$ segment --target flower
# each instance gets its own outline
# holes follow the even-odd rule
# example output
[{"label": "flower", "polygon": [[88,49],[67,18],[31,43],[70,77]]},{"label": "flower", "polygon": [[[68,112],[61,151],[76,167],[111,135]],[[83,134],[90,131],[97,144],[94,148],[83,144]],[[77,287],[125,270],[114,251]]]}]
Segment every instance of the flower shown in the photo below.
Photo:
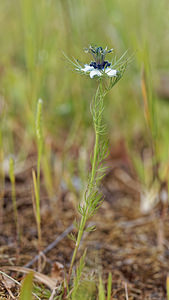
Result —
[{"label": "flower", "polygon": [[107,74],[109,77],[113,77],[117,75],[117,70],[113,69],[109,67],[101,69],[97,68],[98,67],[94,68],[93,66],[85,64],[85,67],[80,69],[82,70],[81,71],[86,73],[90,73],[90,77],[92,78],[96,76],[104,76],[102,75]]},{"label": "flower", "polygon": [[78,64],[78,68],[75,69],[83,73],[89,74],[90,76],[90,78],[105,76],[105,75],[109,77],[116,77],[118,73],[118,71],[112,68],[110,62],[105,60],[105,58],[106,54],[111,52],[114,50],[112,49],[108,50],[107,47],[104,49],[101,47],[94,47],[90,46],[87,50],[86,48],[85,51],[93,55],[94,61],[91,61],[90,64],[85,64],[83,68],[79,65]]}]

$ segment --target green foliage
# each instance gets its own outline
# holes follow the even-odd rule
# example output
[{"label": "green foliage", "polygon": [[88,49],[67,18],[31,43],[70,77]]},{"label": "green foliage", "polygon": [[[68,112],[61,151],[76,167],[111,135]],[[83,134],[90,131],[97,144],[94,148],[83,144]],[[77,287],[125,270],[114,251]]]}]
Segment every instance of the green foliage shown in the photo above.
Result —
[{"label": "green foliage", "polygon": [[76,270],[76,275],[74,277],[73,285],[72,300],[76,300],[78,295],[79,294],[78,289],[79,288],[82,275],[83,269],[84,269],[85,261],[86,253],[86,249],[83,255],[80,260],[79,265]]},{"label": "green foliage", "polygon": [[92,279],[83,279],[80,283],[79,287],[78,288],[77,293],[74,297],[74,300],[95,300],[96,298],[96,284],[94,280]]},{"label": "green foliage", "polygon": [[112,286],[112,275],[110,272],[108,276],[107,291],[107,297],[104,295],[106,294],[105,289],[102,278],[103,277],[99,276],[98,294],[99,300],[111,300]]},{"label": "green foliage", "polygon": [[33,288],[33,272],[30,273],[25,277],[21,286],[21,290],[19,300],[32,300],[33,298],[32,294]]},{"label": "green foliage", "polygon": [[[45,300],[49,300],[51,295],[51,291],[47,288],[44,287],[46,286],[42,286],[35,284],[33,286],[34,295],[36,295],[36,298]],[[52,300],[62,300],[62,298],[56,297]]]},{"label": "green foliage", "polygon": [[[104,138],[106,132],[106,128],[103,122],[104,103],[103,100],[108,91],[115,85],[122,76],[124,72],[124,69],[119,78],[117,74],[118,81],[115,79],[113,84],[111,78],[110,81],[109,89],[104,89],[103,85],[103,81],[102,76],[99,80],[99,84],[91,106],[91,112],[92,116],[95,135],[95,143],[93,153],[91,157],[91,171],[88,179],[88,183],[84,197],[83,201],[78,205],[78,210],[81,215],[81,219],[78,230],[78,233],[69,271],[68,284],[72,273],[73,265],[76,258],[77,253],[88,219],[92,217],[100,206],[103,200],[102,195],[99,190],[99,184],[102,178],[104,177],[106,168],[104,166],[104,161],[107,156],[107,142]],[[93,227],[88,229],[88,231],[93,231]],[[109,78],[106,79],[109,80]]]}]

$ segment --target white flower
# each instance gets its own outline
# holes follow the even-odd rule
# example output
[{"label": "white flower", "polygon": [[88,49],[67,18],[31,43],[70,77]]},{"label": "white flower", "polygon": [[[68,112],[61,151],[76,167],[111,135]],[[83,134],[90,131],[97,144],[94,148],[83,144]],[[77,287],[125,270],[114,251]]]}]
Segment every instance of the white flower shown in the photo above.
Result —
[{"label": "white flower", "polygon": [[90,77],[92,78],[96,76],[102,76],[102,74],[100,70],[93,68],[94,69],[90,71]]},{"label": "white flower", "polygon": [[113,77],[117,75],[117,70],[109,68],[108,66],[105,70],[105,72],[109,77]]},{"label": "white flower", "polygon": [[115,77],[117,74],[117,70],[113,69],[109,68],[111,67],[106,67],[105,69],[101,69],[95,68],[92,66],[85,64],[83,69],[82,67],[80,70],[81,71],[85,73],[89,73],[91,78],[94,78],[96,76],[101,77],[99,76],[104,76],[105,74],[109,76],[110,77]]},{"label": "white flower", "polygon": [[80,70],[84,72],[89,72],[95,69],[93,68],[95,67],[85,64],[85,67]]}]

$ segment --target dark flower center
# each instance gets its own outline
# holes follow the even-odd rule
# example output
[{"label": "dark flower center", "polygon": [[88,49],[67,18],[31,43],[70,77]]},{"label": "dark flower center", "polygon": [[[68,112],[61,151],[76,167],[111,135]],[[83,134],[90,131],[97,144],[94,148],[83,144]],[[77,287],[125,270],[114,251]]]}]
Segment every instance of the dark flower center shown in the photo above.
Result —
[{"label": "dark flower center", "polygon": [[100,63],[92,62],[91,61],[90,66],[94,67],[96,69],[103,69],[110,66],[112,64],[107,61],[103,61],[100,65]]},{"label": "dark flower center", "polygon": [[102,47],[90,46],[89,48],[85,49],[86,52],[91,54],[93,56],[94,62],[93,60],[90,64],[90,66],[96,68],[94,69],[99,69],[101,70],[105,68],[110,66],[112,64],[110,63],[109,62],[105,60],[105,58],[107,54],[112,52],[113,50],[114,49],[109,49],[108,51],[107,46],[104,50]]}]

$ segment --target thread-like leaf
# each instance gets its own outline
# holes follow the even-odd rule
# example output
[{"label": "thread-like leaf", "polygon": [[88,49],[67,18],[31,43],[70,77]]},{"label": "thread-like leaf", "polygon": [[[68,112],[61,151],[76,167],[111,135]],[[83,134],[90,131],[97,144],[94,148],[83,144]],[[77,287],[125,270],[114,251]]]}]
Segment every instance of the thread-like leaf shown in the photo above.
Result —
[{"label": "thread-like leaf", "polygon": [[89,226],[84,230],[87,232],[95,231],[96,230],[96,226],[94,225],[90,226]]},{"label": "thread-like leaf", "polygon": [[67,235],[69,239],[71,239],[75,244],[76,240],[76,236],[72,233],[71,233]]},{"label": "thread-like leaf", "polygon": [[76,276],[74,278],[74,286],[72,296],[72,300],[76,300],[77,298],[77,293],[81,278],[85,263],[86,251],[87,250],[85,250],[83,255],[80,260],[79,265],[77,268],[76,272]]}]

